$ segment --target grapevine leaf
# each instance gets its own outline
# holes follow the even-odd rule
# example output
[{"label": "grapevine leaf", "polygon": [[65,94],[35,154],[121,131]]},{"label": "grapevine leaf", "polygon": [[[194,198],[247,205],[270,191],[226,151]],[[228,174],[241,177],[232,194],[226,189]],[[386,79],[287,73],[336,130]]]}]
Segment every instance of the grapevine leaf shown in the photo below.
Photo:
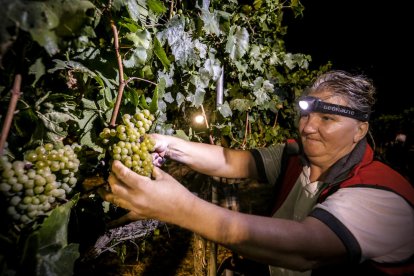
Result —
[{"label": "grapevine leaf", "polygon": [[128,0],[126,1],[127,5],[127,9],[130,16],[133,20],[137,22],[142,21],[140,22],[145,23],[145,20],[148,15],[148,10],[146,6],[146,1],[144,0]]},{"label": "grapevine leaf", "polygon": [[227,39],[226,48],[226,53],[229,53],[230,59],[235,60],[241,58],[248,51],[249,47],[249,34],[246,29],[239,26],[234,25],[230,28],[230,32]]},{"label": "grapevine leaf", "polygon": [[170,66],[170,62],[159,40],[158,40],[156,36],[154,39],[154,52],[165,68],[168,70],[169,66]]},{"label": "grapevine leaf", "polygon": [[167,102],[171,104],[173,101],[174,103],[174,98],[172,97],[171,92],[169,92],[165,94],[164,95],[163,99]]},{"label": "grapevine leaf", "polygon": [[32,66],[30,66],[29,70],[29,74],[35,75],[35,80],[32,85],[33,86],[36,84],[40,77],[44,75],[45,73],[45,67],[41,59],[39,57]]},{"label": "grapevine leaf", "polygon": [[218,106],[218,108],[217,108],[221,115],[226,118],[232,116],[232,112],[230,107],[227,101],[226,100],[223,104]]},{"label": "grapevine leaf", "polygon": [[126,36],[127,39],[133,42],[135,47],[137,47],[141,46],[145,49],[149,49],[151,41],[151,37],[150,33],[146,30],[141,30],[135,33],[128,33]]},{"label": "grapevine leaf", "polygon": [[132,90],[132,91],[127,90],[129,91],[125,91],[125,95],[126,97],[135,107],[139,105],[139,97],[136,91]]},{"label": "grapevine leaf", "polygon": [[185,24],[184,18],[174,17],[168,24],[166,29],[161,32],[157,34],[158,39],[162,42],[166,39],[171,48],[172,53],[174,56],[176,61],[180,65],[184,67],[188,65],[194,64],[199,59],[194,50],[194,44],[189,34],[184,30]]},{"label": "grapevine leaf", "polygon": [[167,9],[161,1],[157,0],[147,0],[147,4],[149,9],[155,13],[158,14],[164,14],[167,10]]},{"label": "grapevine leaf", "polygon": [[48,70],[49,73],[53,73],[58,70],[63,70],[67,69],[83,73],[87,76],[91,77],[97,81],[103,88],[105,85],[111,89],[115,89],[114,81],[108,78],[101,72],[97,70],[95,72],[90,69],[81,63],[76,61],[71,60],[69,61],[64,61],[56,59],[54,59],[55,65],[54,67]]},{"label": "grapevine leaf", "polygon": [[140,103],[143,109],[149,109],[149,107],[146,101],[145,95],[141,95],[140,98]]},{"label": "grapevine leaf", "polygon": [[262,5],[263,0],[254,0],[253,3],[253,7],[257,10],[259,10]]},{"label": "grapevine leaf", "polygon": [[149,111],[153,114],[155,114],[158,110],[159,109],[158,106],[158,86],[157,86],[154,91],[153,96],[151,102],[149,106]]},{"label": "grapevine leaf", "polygon": [[179,108],[183,102],[184,104],[185,99],[185,96],[180,92],[178,92],[176,98],[177,104]]},{"label": "grapevine leaf", "polygon": [[191,83],[198,89],[203,89],[207,87],[208,87],[211,77],[208,71],[203,68],[200,68],[199,71],[199,75],[195,75],[191,76]]},{"label": "grapevine leaf", "polygon": [[204,89],[198,88],[195,93],[194,98],[193,104],[196,108],[197,107],[203,104],[204,100],[204,98],[206,91]]},{"label": "grapevine leaf", "polygon": [[204,29],[206,32],[206,34],[214,34],[218,36],[221,34],[220,28],[219,27],[219,23],[217,19],[217,12],[211,13],[208,9],[202,8],[201,18],[204,24]]},{"label": "grapevine leaf", "polygon": [[118,23],[120,27],[124,27],[128,29],[130,32],[135,33],[141,28],[138,24],[129,18],[125,18],[124,16],[123,21],[122,21]]},{"label": "grapevine leaf", "polygon": [[97,113],[92,111],[84,111],[83,114],[90,120],[86,120],[85,118],[81,120],[86,126],[86,128],[82,129],[81,128],[82,132],[79,140],[81,144],[87,146],[97,151],[98,152],[102,152],[102,148],[94,142],[98,140],[98,138],[93,130],[98,129],[98,125],[95,124],[95,123],[99,117]]},{"label": "grapevine leaf", "polygon": [[97,141],[97,139],[94,139],[96,135],[93,130],[95,129],[95,123],[99,117],[99,111],[96,103],[90,100],[83,98],[82,101],[83,107],[83,111],[79,119],[76,121],[81,131],[80,136],[80,143],[83,145],[88,146],[94,149],[99,152],[102,152],[102,148],[97,145],[94,141]]},{"label": "grapevine leaf", "polygon": [[233,109],[237,110],[241,112],[244,112],[250,110],[254,105],[254,104],[251,100],[247,99],[232,99],[230,103],[230,108]]},{"label": "grapevine leaf", "polygon": [[57,207],[51,212],[50,216],[45,219],[39,231],[39,251],[37,255],[38,264],[36,269],[39,273],[39,275],[72,275],[75,260],[80,256],[78,248],[79,244],[68,244],[68,226],[72,207],[75,205],[79,198],[79,193],[71,200],[64,204]]},{"label": "grapevine leaf", "polygon": [[37,114],[39,118],[43,123],[46,128],[47,129],[52,132],[61,136],[65,136],[67,134],[64,129],[60,124],[76,118],[73,115],[55,111],[51,111],[53,112],[48,112],[43,114],[38,112]]},{"label": "grapevine leaf", "polygon": [[66,203],[61,205],[57,207],[51,212],[50,216],[45,219],[39,231],[39,241],[40,245],[39,252],[48,252],[48,249],[52,249],[56,246],[62,248],[67,245],[68,230],[68,226],[70,215],[71,209],[77,202],[79,198],[79,194],[71,200]]},{"label": "grapevine leaf", "polygon": [[252,85],[252,87],[253,93],[256,99],[255,101],[255,105],[260,106],[269,101],[271,97],[268,95],[274,91],[274,85],[267,80],[263,80],[263,78],[261,77],[257,77],[259,78],[256,78]]},{"label": "grapevine leaf", "polygon": [[174,136],[175,136],[184,140],[190,141],[188,140],[190,140],[186,133],[183,130],[179,129],[180,130],[176,130],[176,132]]},{"label": "grapevine leaf", "polygon": [[37,257],[39,262],[37,270],[39,274],[37,275],[60,276],[69,276],[73,275],[74,265],[76,260],[80,256],[79,249],[79,244],[70,244],[58,250],[55,250],[49,254]]},{"label": "grapevine leaf", "polygon": [[215,81],[220,77],[222,71],[222,67],[221,66],[220,61],[214,58],[208,58],[205,62],[204,67],[206,71],[208,71],[212,79]]},{"label": "grapevine leaf", "polygon": [[158,111],[161,113],[165,113],[167,110],[167,104],[163,99],[159,99],[158,102]]},{"label": "grapevine leaf", "polygon": [[129,59],[125,59],[123,62],[124,66],[127,68],[132,68],[137,67],[140,65],[146,64],[145,63],[147,59],[147,51],[144,47],[140,46],[138,46],[138,47],[134,49]]},{"label": "grapevine leaf", "polygon": [[164,97],[166,85],[166,80],[164,78],[160,78],[158,83],[157,86],[157,96],[159,99]]}]

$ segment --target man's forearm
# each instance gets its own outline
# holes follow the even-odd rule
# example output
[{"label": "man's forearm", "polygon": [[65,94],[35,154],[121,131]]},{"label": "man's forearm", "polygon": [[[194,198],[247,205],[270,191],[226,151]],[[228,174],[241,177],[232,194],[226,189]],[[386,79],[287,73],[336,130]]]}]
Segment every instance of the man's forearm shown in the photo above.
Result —
[{"label": "man's forearm", "polygon": [[252,166],[250,153],[228,149],[215,145],[199,143],[187,141],[174,137],[170,137],[166,153],[166,157],[187,165],[194,170],[204,174],[230,178],[247,178],[252,176]]}]

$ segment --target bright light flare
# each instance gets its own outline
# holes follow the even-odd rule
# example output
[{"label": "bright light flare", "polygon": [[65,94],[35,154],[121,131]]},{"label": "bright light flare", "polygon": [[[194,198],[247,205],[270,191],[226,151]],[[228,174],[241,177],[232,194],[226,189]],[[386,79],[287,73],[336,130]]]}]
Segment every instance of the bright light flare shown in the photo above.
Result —
[{"label": "bright light flare", "polygon": [[194,122],[198,124],[200,124],[204,123],[204,116],[200,114],[201,115],[196,115],[194,118]]},{"label": "bright light flare", "polygon": [[302,110],[307,110],[309,107],[309,103],[306,101],[299,101],[299,105]]}]

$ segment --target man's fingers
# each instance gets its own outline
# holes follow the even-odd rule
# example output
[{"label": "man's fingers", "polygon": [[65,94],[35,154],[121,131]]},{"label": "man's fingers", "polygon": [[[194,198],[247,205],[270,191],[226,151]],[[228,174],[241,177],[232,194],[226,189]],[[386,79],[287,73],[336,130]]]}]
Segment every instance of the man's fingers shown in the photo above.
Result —
[{"label": "man's fingers", "polygon": [[154,167],[152,174],[153,178],[155,179],[159,179],[166,173],[163,170],[158,167]]},{"label": "man's fingers", "polygon": [[167,158],[162,157],[160,154],[156,153],[152,153],[152,157],[153,161],[152,162],[154,166],[160,167],[165,163],[166,159]]},{"label": "man's fingers", "polygon": [[149,178],[145,176],[140,175],[134,172],[125,166],[119,161],[115,160],[112,165],[112,172],[116,177],[123,184],[128,187],[133,187],[137,185],[137,183],[147,181]]}]

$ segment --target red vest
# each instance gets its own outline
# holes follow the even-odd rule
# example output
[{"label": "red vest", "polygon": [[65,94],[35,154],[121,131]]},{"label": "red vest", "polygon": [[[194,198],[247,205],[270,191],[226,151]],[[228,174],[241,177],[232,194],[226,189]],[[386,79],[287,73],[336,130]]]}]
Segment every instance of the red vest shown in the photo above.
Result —
[{"label": "red vest", "polygon": [[[347,179],[339,183],[327,187],[321,194],[318,201],[322,202],[330,195],[339,189],[350,187],[365,187],[389,190],[394,192],[402,197],[414,208],[414,187],[402,176],[388,166],[378,161],[373,160],[374,155],[371,147],[367,145],[362,161],[351,170]],[[279,184],[281,186],[276,198],[273,211],[276,211],[283,203],[296,182],[303,168],[298,153],[288,157],[286,161],[284,175]],[[386,274],[391,275],[414,275],[414,256],[407,262],[396,264],[382,264],[371,261],[370,263],[377,269]]]}]

